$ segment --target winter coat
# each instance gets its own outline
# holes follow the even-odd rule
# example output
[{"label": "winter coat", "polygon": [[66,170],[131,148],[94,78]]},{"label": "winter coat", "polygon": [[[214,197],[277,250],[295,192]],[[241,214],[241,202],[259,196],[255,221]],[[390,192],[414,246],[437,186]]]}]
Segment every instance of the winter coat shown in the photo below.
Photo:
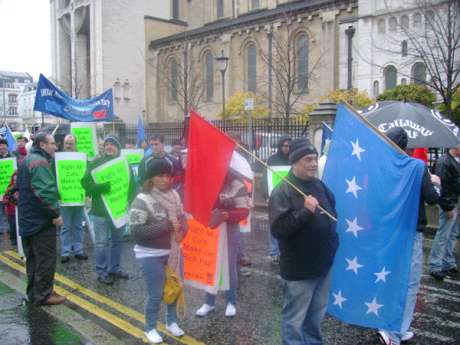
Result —
[{"label": "winter coat", "polygon": [[[163,206],[149,194],[143,193],[139,193],[132,203],[129,213],[129,218],[130,230],[135,240],[136,244],[145,247],[156,249],[171,249],[171,235],[173,231],[173,223],[169,220],[166,208]],[[185,227],[185,219],[180,219],[181,224]]]},{"label": "winter coat", "polygon": [[14,182],[14,177],[16,176],[16,172],[12,177],[10,182],[4,194],[3,199],[3,203],[5,211],[6,216],[15,216],[16,212],[16,208],[18,200],[17,201],[18,195],[16,186]]},{"label": "winter coat", "polygon": [[440,197],[439,188],[436,188],[432,182],[427,168],[425,168],[424,174],[422,179],[422,183],[420,199],[419,208],[417,227],[417,231],[422,232],[424,231],[427,224],[427,220],[425,207],[425,203],[432,205],[439,203]]},{"label": "winter coat", "polygon": [[[291,165],[289,161],[289,155],[285,155],[282,151],[282,147],[286,141],[291,141],[291,137],[287,136],[282,136],[278,142],[277,152],[268,158],[267,162],[266,162],[268,166],[289,166]],[[264,194],[267,199],[268,197],[268,181],[267,170],[265,167],[263,174],[263,179],[264,183],[263,184]]]},{"label": "winter coat", "polygon": [[[313,213],[304,207],[304,197],[284,181],[275,188],[270,197],[269,204],[269,213],[270,229],[273,236],[278,240],[280,252],[280,269],[282,278],[286,280],[303,280],[312,279],[323,276],[328,273],[331,267],[339,244],[338,235],[336,231],[336,223],[318,209]],[[295,177],[291,169],[287,178],[307,195],[312,195],[318,200],[320,205],[336,217],[334,196],[324,183],[317,178],[307,181]]]},{"label": "winter coat", "polygon": [[20,235],[23,237],[31,236],[44,229],[54,227],[52,220],[59,217],[59,213],[58,202],[59,198],[54,171],[54,163],[51,156],[42,149],[33,147],[18,169],[16,185],[19,192],[18,210]]},{"label": "winter coat", "polygon": [[[103,202],[102,198],[102,194],[110,192],[110,183],[108,182],[100,184],[96,183],[93,178],[91,174],[94,169],[118,157],[109,156],[104,154],[99,156],[92,161],[88,162],[87,170],[84,176],[81,181],[82,186],[85,190],[87,195],[92,198],[92,205],[91,209],[89,213],[95,216],[106,218],[110,218],[107,210]],[[135,198],[136,188],[133,175],[130,167],[130,179],[128,195],[128,202],[130,202]]]},{"label": "winter coat", "polygon": [[437,160],[435,167],[435,174],[439,176],[441,180],[441,197],[439,201],[440,207],[445,211],[449,211],[454,209],[457,205],[460,194],[460,164],[450,153],[446,153]]}]

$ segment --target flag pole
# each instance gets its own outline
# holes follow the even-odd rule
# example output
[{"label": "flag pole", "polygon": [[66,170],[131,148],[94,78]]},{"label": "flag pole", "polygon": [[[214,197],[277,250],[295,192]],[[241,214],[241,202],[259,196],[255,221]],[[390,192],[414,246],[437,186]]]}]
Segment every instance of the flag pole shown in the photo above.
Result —
[{"label": "flag pole", "polygon": [[[279,174],[275,171],[268,165],[262,160],[254,154],[241,145],[236,143],[236,146],[248,154],[260,163],[268,170],[272,172],[272,173],[292,187],[295,190],[299,193],[305,198],[308,196],[302,191],[294,184],[286,178],[286,177]],[[331,220],[337,222],[337,218],[335,217],[321,206],[321,205],[318,204],[318,209],[328,216]]]}]

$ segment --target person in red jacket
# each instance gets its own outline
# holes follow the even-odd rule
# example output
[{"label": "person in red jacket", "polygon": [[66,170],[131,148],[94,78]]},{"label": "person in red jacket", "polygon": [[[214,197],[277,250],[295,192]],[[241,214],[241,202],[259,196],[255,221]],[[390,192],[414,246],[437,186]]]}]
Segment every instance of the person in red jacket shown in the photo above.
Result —
[{"label": "person in red jacket", "polygon": [[11,243],[11,245],[15,246],[17,245],[16,224],[16,208],[17,204],[18,194],[16,186],[16,173],[14,173],[11,178],[10,184],[8,186],[3,197],[3,202],[5,210],[5,215],[7,216],[9,228],[9,236]]}]

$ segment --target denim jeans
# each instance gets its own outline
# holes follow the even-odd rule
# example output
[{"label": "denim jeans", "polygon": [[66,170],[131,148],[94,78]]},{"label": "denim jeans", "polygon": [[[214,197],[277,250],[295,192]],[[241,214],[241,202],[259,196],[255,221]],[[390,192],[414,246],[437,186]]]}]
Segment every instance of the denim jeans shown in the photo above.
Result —
[{"label": "denim jeans", "polygon": [[83,229],[82,225],[83,219],[83,207],[77,206],[72,206],[70,207],[62,207],[60,211],[63,219],[63,225],[61,228],[60,236],[61,246],[61,256],[68,256],[72,254],[83,254]]},{"label": "denim jeans", "polygon": [[96,243],[95,250],[95,254],[96,273],[102,277],[107,277],[109,273],[116,273],[121,271],[120,265],[122,249],[122,235],[125,227],[115,228],[110,218],[106,218],[94,216],[91,216],[92,221],[95,232]]},{"label": "denim jeans", "polygon": [[457,267],[454,252],[456,242],[459,231],[458,214],[457,206],[454,210],[454,215],[452,219],[447,218],[446,212],[441,209],[440,212],[440,222],[438,231],[436,233],[432,246],[429,262],[429,271],[431,272],[448,270]]},{"label": "denim jeans", "polygon": [[294,281],[283,280],[283,291],[284,299],[283,304],[281,325],[282,345],[305,345],[322,344],[321,324],[326,312],[330,282],[331,278],[331,271],[324,276],[313,279]]},{"label": "denim jeans", "polygon": [[[238,285],[238,269],[239,249],[240,233],[238,224],[230,224],[227,229],[228,256],[229,270],[229,290],[226,291],[226,302],[236,305],[236,293]],[[211,306],[215,306],[215,301],[216,295],[210,293],[206,293],[206,301],[205,303]]]},{"label": "denim jeans", "polygon": [[[166,256],[141,258],[137,259],[142,268],[146,287],[147,295],[145,303],[145,331],[148,332],[156,327],[160,305],[162,301],[162,298],[165,281],[165,270],[168,259],[167,254]],[[176,303],[167,305],[166,310],[166,323],[169,325],[177,321],[176,308]]]},{"label": "denim jeans", "polygon": [[268,232],[269,248],[269,256],[278,256],[280,255],[278,242],[276,238],[272,235],[270,231]]},{"label": "denim jeans", "polygon": [[387,332],[392,340],[394,345],[400,345],[402,336],[409,330],[411,324],[416,303],[417,295],[420,285],[421,278],[423,270],[423,233],[417,231],[414,243],[411,261],[408,290],[403,314],[403,318],[400,332]]}]

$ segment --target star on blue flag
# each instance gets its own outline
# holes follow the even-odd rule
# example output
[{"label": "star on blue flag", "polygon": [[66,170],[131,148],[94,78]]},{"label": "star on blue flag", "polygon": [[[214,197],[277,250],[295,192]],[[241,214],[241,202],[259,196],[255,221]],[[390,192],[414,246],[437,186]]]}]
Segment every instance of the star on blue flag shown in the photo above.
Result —
[{"label": "star on blue flag", "polygon": [[371,127],[358,115],[344,105],[339,105],[333,132],[332,142],[325,169],[323,180],[334,193],[338,215],[337,231],[340,239],[340,245],[334,262],[328,310],[331,315],[345,322],[366,327],[400,331],[408,287],[410,264],[416,229],[421,185],[424,169],[423,162],[403,154]]}]

